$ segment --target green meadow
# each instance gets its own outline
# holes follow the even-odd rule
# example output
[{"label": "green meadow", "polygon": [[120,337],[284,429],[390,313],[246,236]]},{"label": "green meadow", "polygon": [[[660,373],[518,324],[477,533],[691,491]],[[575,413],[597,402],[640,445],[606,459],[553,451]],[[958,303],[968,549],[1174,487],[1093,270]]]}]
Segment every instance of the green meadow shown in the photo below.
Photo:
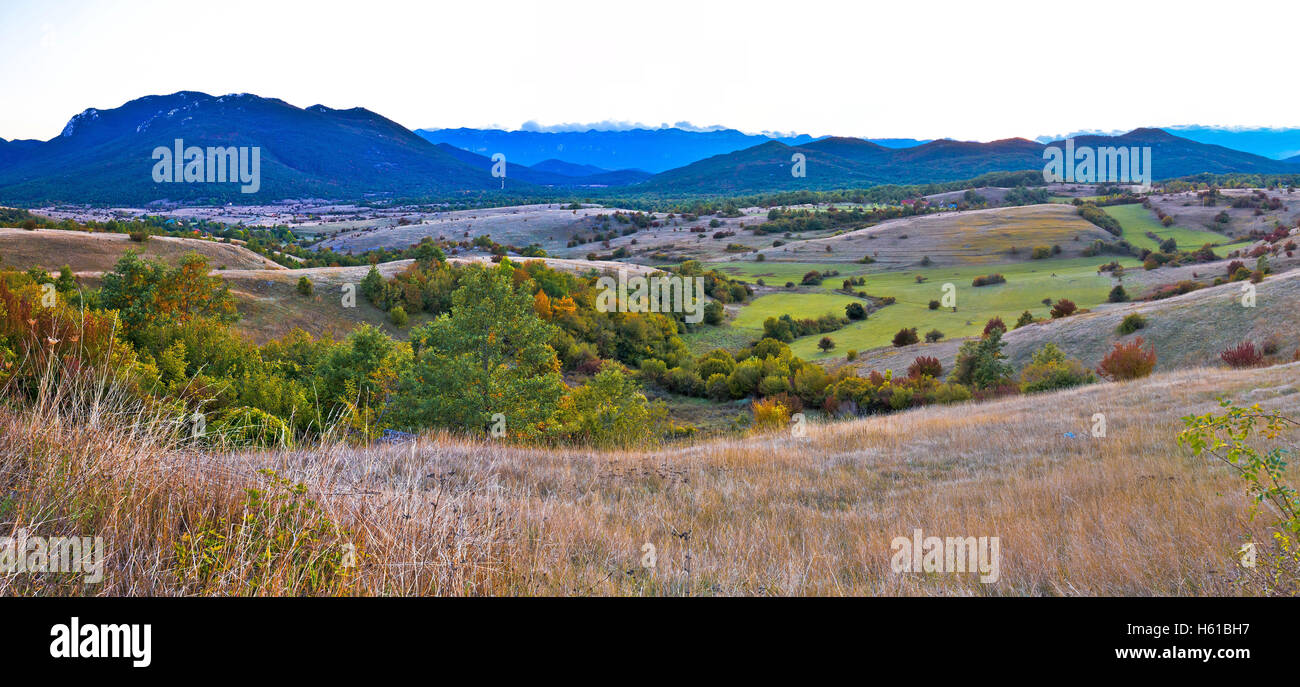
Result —
[{"label": "green meadow", "polygon": [[[1108,275],[1099,275],[1096,267],[1109,259],[1094,258],[1055,259],[994,266],[948,267],[867,274],[866,285],[854,287],[876,297],[893,296],[897,302],[871,314],[869,318],[828,334],[837,345],[828,355],[820,352],[816,345],[822,335],[803,337],[790,345],[796,354],[808,360],[842,356],[849,348],[861,351],[890,345],[898,329],[916,327],[920,336],[935,328],[949,338],[979,335],[988,319],[999,315],[1010,327],[1025,309],[1038,318],[1048,318],[1049,307],[1042,303],[1043,298],[1068,298],[1084,309],[1104,302],[1114,282]],[[859,299],[828,291],[839,286],[844,276],[828,279],[821,288],[802,287],[795,291],[760,296],[743,308],[729,326],[759,335],[764,318],[788,314],[797,317],[814,317],[830,311],[842,315],[846,304]],[[942,300],[945,283],[954,285],[958,310],[928,308],[929,300]],[[972,287],[973,278],[996,271],[1007,278],[1006,284]],[[1126,258],[1119,261],[1127,267],[1140,266],[1137,260]],[[818,266],[809,264],[798,267],[799,275]],[[918,274],[927,278],[922,284],[915,281]]]},{"label": "green meadow", "polygon": [[1173,237],[1181,250],[1195,250],[1207,243],[1216,244],[1226,244],[1230,239],[1224,235],[1213,232],[1181,227],[1176,224],[1166,228],[1159,222],[1153,212],[1138,204],[1103,207],[1104,211],[1118,221],[1124,230],[1122,237],[1137,247],[1156,251],[1159,244],[1145,233],[1149,231],[1164,239]]}]

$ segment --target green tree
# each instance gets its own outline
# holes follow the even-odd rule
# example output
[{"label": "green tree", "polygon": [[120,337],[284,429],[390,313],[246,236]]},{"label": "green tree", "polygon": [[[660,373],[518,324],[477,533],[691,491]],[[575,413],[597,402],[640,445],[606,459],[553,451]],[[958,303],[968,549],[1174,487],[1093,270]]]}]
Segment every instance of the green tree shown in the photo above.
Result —
[{"label": "green tree", "polygon": [[982,339],[965,342],[960,349],[949,381],[981,389],[995,387],[1008,381],[1013,371],[1012,367],[1004,361],[1006,356],[1001,352],[1005,344],[1002,340],[1003,330],[995,327]]},{"label": "green tree", "polygon": [[453,293],[451,311],[411,332],[416,361],[401,381],[394,409],[395,420],[411,427],[444,427],[464,432],[481,433],[488,429],[495,414],[505,415],[509,436],[530,438],[544,431],[564,391],[558,358],[548,342],[554,336],[553,327],[539,319],[533,308],[533,297],[527,288],[514,288],[511,267],[504,265],[490,269],[475,266],[467,269],[460,287]]},{"label": "green tree", "polygon": [[649,403],[635,380],[626,375],[618,364],[608,364],[587,383],[577,388],[561,401],[557,416],[560,430],[568,439],[599,447],[642,445],[656,441],[667,423],[667,415],[663,405]]}]

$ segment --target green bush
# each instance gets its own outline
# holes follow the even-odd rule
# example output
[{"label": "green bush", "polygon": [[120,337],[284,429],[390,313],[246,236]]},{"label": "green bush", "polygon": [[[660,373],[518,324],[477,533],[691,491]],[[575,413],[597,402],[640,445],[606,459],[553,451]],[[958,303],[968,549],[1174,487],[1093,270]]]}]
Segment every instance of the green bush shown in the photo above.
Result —
[{"label": "green bush", "polygon": [[1079,360],[1069,358],[1053,343],[1049,342],[1033,354],[1030,364],[1022,370],[1020,384],[1021,392],[1028,393],[1046,391],[1077,386],[1096,382],[1097,378],[1092,371],[1087,369]]},{"label": "green bush", "polygon": [[1147,323],[1146,318],[1140,314],[1136,313],[1131,313],[1124,318],[1116,330],[1121,335],[1127,335],[1145,327]]},{"label": "green bush", "polygon": [[404,327],[409,323],[409,318],[405,310],[402,306],[394,306],[389,312],[390,319],[393,325],[400,328]]}]

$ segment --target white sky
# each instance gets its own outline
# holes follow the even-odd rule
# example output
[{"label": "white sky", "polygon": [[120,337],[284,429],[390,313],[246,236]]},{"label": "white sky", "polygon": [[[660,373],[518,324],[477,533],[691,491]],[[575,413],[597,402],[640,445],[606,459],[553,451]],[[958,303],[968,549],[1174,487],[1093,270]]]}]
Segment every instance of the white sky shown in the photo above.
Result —
[{"label": "white sky", "polygon": [[1161,2],[1094,0],[1082,3],[785,0],[778,2],[512,0],[297,2],[284,0],[181,2],[83,2],[47,0],[0,0],[0,138],[53,138],[71,116],[88,107],[111,108],[143,95],[193,90],[217,94],[244,92],[283,99],[297,106],[366,107],[409,127],[517,127],[531,119],[544,125],[609,121],[718,124],[743,130],[886,137],[988,139],[1179,124],[1300,126],[1294,87],[1297,1]]}]

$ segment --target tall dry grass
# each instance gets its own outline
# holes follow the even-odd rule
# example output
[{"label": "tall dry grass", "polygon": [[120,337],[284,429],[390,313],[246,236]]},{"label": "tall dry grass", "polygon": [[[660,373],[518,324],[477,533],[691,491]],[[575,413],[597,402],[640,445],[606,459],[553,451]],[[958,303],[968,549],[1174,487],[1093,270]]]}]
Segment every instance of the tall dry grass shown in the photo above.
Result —
[{"label": "tall dry grass", "polygon": [[[0,576],[0,592],[8,594],[727,595],[1182,595],[1243,593],[1234,553],[1243,541],[1264,541],[1263,524],[1247,521],[1245,489],[1223,467],[1194,459],[1175,444],[1181,416],[1212,409],[1224,394],[1296,415],[1300,409],[1300,364],[1245,371],[1195,370],[988,403],[926,408],[899,414],[810,427],[806,439],[780,434],[648,451],[541,450],[431,434],[410,445],[359,448],[340,443],[290,450],[253,452],[191,447],[169,422],[136,410],[101,385],[45,388],[33,408],[0,410],[0,536],[22,527],[40,535],[103,535],[108,553],[105,580],[96,586],[63,574]],[[1001,543],[1000,580],[985,586],[971,574],[898,574],[890,571],[891,540],[917,528],[936,536],[998,536]],[[306,485],[306,494],[294,496],[263,470]],[[1107,437],[1088,436],[1094,413],[1106,414]],[[653,569],[642,566],[647,542],[657,553]],[[355,566],[339,554],[355,549]]]}]

